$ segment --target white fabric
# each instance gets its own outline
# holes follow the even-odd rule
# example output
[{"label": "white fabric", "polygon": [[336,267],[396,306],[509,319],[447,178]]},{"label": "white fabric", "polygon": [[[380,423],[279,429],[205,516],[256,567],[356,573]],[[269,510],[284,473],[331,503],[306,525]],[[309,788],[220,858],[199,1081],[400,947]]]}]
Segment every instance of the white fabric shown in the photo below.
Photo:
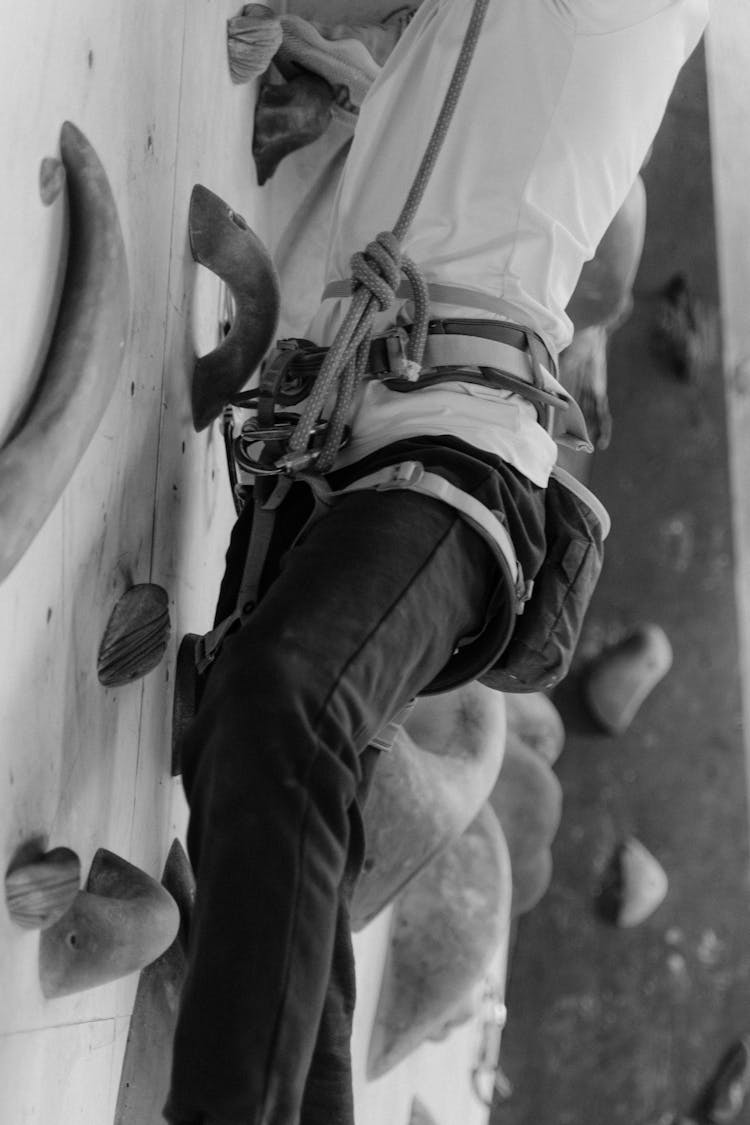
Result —
[{"label": "white fabric", "polygon": [[[500,301],[499,319],[514,319],[538,331],[556,352],[571,339],[572,327],[564,311],[581,271],[628,193],[660,123],[678,71],[699,40],[707,19],[707,0],[495,0],[491,4],[451,129],[403,249],[423,268],[427,280],[474,288]],[[348,278],[348,260],[380,231],[392,228],[406,198],[448,84],[471,14],[474,0],[425,0],[365,99],[335,204],[326,280]],[[474,433],[473,446],[498,453],[537,483],[545,482],[556,451],[526,403],[509,410],[508,398],[494,391],[491,401],[471,391],[440,399],[448,433]],[[392,403],[382,388],[369,384],[360,401],[349,460],[390,431]],[[346,298],[324,301],[307,335],[321,343],[330,343],[349,304]],[[421,423],[422,393],[398,397],[400,433],[435,433]],[[466,309],[436,306],[433,316],[466,316]],[[382,315],[380,329],[394,323],[394,310]],[[411,309],[401,301],[398,315],[408,321]]]},{"label": "white fabric", "polygon": [[535,408],[517,395],[469,383],[442,384],[406,394],[388,390],[381,382],[372,381],[366,383],[355,419],[352,439],[336,460],[337,467],[353,463],[393,442],[413,437],[452,435],[479,449],[494,453],[526,475],[534,483],[544,488],[556,459],[557,447],[552,439],[538,423]]}]

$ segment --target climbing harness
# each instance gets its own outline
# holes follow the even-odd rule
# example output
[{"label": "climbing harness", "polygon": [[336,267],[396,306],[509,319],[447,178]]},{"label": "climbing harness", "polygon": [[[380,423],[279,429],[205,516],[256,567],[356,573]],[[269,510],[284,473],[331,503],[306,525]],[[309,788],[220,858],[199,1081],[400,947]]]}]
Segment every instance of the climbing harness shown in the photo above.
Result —
[{"label": "climbing harness", "polygon": [[[576,403],[555,379],[556,364],[541,338],[525,326],[498,320],[429,320],[430,300],[484,310],[488,297],[456,286],[427,284],[416,264],[401,251],[401,244],[422,198],[461,92],[490,0],[476,0],[449,87],[414,182],[392,231],[383,232],[351,260],[352,280],[329,284],[323,297],[350,296],[350,305],[331,347],[322,348],[307,340],[281,340],[262,367],[258,388],[235,396],[224,414],[224,434],[238,511],[252,493],[253,519],[250,543],[234,611],[196,644],[196,666],[199,674],[209,668],[227,634],[241,623],[255,607],[278,510],[295,481],[303,481],[313,490],[314,512],[304,529],[344,493],[361,489],[417,491],[452,506],[488,542],[503,576],[512,608],[501,628],[504,649],[515,634],[513,620],[529,603],[538,610],[526,624],[523,643],[530,642],[531,660],[524,647],[520,667],[490,668],[507,690],[536,690],[569,663],[571,630],[567,630],[560,646],[556,634],[550,639],[549,598],[557,599],[554,621],[580,626],[581,589],[590,590],[589,576],[601,566],[601,526],[584,515],[585,563],[573,577],[543,569],[544,606],[534,596],[534,584],[525,580],[501,512],[496,512],[415,460],[391,465],[333,492],[326,478],[348,437],[347,422],[358,386],[364,378],[378,378],[394,393],[409,393],[447,382],[473,382],[523,396],[535,406],[541,425],[557,439],[590,451],[584,420]],[[374,336],[372,325],[376,312],[386,310],[398,295],[413,301],[413,322]],[[235,435],[232,406],[256,411]],[[450,666],[479,674],[470,658],[455,654]],[[251,490],[238,482],[237,467],[254,478]],[[572,527],[567,556],[577,532],[572,517],[564,526],[562,540]],[[549,504],[557,502],[555,486]]]},{"label": "climbing harness", "polygon": [[[410,191],[392,231],[382,232],[365,250],[352,257],[352,295],[349,310],[330,348],[318,349],[308,370],[291,368],[298,342],[282,342],[263,369],[257,391],[235,397],[223,415],[225,444],[237,457],[238,465],[253,475],[253,529],[238,602],[233,614],[196,644],[196,665],[200,673],[214,660],[225,635],[249,613],[256,603],[263,566],[273,531],[275,513],[295,480],[314,472],[317,478],[330,470],[346,436],[347,419],[357,386],[367,371],[374,315],[391,306],[404,274],[416,309],[400,373],[408,382],[418,379],[428,335],[429,290],[417,266],[401,250],[401,244],[419,206],[451,121],[473,56],[490,0],[475,0],[467,30],[441,109]],[[230,405],[257,408],[257,415],[235,438]],[[329,419],[321,424],[322,412],[332,394],[336,401]],[[294,424],[284,408],[301,402],[302,408]],[[238,505],[244,500],[234,469],[230,469]],[[252,446],[262,441],[264,448],[259,458],[251,454]]]}]

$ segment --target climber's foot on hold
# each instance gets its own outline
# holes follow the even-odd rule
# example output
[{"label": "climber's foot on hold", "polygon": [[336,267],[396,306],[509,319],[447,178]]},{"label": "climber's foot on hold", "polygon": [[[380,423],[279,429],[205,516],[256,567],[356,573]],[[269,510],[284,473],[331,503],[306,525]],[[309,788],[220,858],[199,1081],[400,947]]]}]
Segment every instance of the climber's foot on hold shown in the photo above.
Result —
[{"label": "climber's foot on hold", "polygon": [[318,139],[331,124],[334,93],[327,81],[305,71],[284,84],[267,84],[261,89],[256,107],[254,136],[252,149],[260,186],[269,180],[284,157]]}]

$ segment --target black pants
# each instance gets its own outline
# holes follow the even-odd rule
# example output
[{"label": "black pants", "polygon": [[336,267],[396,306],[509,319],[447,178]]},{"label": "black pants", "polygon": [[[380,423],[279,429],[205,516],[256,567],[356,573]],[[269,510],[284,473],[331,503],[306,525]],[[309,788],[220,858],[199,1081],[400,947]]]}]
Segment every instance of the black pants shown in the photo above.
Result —
[{"label": "black pants", "polygon": [[187,977],[175,1040],[172,1089],[166,1114],[168,1121],[228,1125],[349,1125],[352,1121],[349,1037],[354,996],[354,976],[347,913],[348,890],[362,857],[361,821],[355,798],[363,777],[360,756],[384,722],[437,675],[460,639],[480,631],[500,578],[486,543],[447,505],[415,494],[364,492],[345,496],[286,557],[285,565],[244,628],[227,639],[209,677],[198,714],[182,745],[183,777],[191,812],[187,843],[198,881]]}]

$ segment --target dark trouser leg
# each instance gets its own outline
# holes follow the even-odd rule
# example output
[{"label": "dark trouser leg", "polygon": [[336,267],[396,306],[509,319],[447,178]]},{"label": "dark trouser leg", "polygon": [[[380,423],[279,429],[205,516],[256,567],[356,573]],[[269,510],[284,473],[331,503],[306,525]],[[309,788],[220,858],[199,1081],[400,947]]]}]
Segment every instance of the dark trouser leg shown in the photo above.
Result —
[{"label": "dark trouser leg", "polygon": [[380,751],[369,745],[360,757],[362,776],[350,817],[351,831],[348,860],[340,890],[331,971],[311,1064],[306,1081],[299,1125],[354,1125],[354,1110],[352,1089],[351,1038],[356,992],[355,969],[351,937],[350,908],[355,885],[365,857],[365,843],[364,828],[360,811],[365,805]]},{"label": "dark trouser leg", "polygon": [[288,556],[285,567],[246,626],[226,642],[207,683],[198,716],[189,729],[182,748],[183,776],[191,811],[188,844],[198,883],[188,972],[177,1029],[169,1117],[177,1121],[207,1118],[223,1125],[297,1125],[331,972],[340,888],[349,852],[349,818],[360,776],[359,754],[382,724],[439,672],[460,638],[478,632],[497,581],[494,561],[484,542],[444,504],[411,494],[354,493],[341,501]]}]

